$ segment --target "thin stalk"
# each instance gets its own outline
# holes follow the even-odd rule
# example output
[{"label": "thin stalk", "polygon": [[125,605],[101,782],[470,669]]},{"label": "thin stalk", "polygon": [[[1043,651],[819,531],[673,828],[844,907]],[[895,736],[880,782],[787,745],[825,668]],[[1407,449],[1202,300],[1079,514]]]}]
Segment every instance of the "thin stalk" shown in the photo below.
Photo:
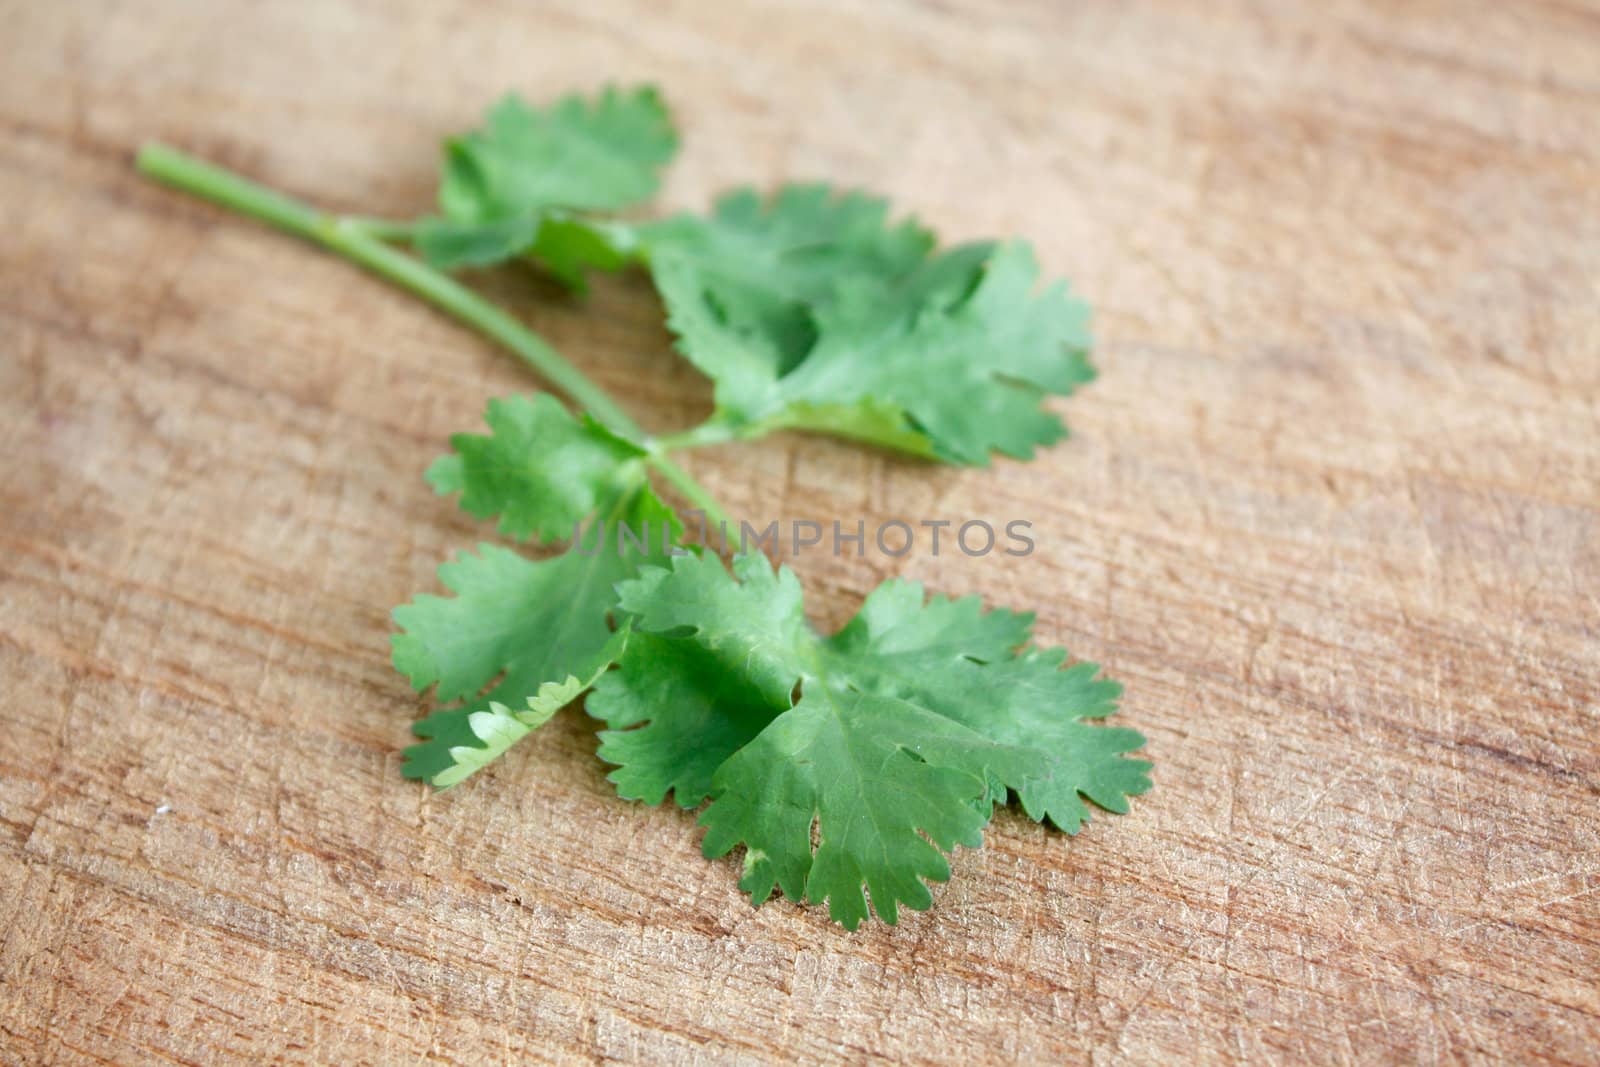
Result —
[{"label": "thin stalk", "polygon": [[414,240],[420,227],[417,221],[358,216],[346,216],[345,221],[347,225],[371,237],[390,242],[409,242]]},{"label": "thin stalk", "polygon": [[697,481],[662,452],[653,452],[645,458],[646,462],[668,480],[692,503],[704,511],[709,527],[723,525],[736,531],[739,526],[722,508],[715,498]]},{"label": "thin stalk", "polygon": [[655,439],[655,445],[659,450],[669,452],[692,448],[721,444],[743,439],[748,435],[744,432],[726,423],[719,422],[714,419],[690,429],[671,434],[661,435]]}]

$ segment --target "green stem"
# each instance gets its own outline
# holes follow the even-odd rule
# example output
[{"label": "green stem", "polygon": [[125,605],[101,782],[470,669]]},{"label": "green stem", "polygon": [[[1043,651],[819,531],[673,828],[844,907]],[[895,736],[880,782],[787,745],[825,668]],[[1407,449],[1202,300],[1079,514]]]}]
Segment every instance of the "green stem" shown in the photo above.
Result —
[{"label": "green stem", "polygon": [[399,220],[359,216],[346,216],[345,221],[346,225],[376,239],[393,242],[410,242],[414,240],[420,227],[419,221]]},{"label": "green stem", "polygon": [[[621,435],[642,441],[646,439],[640,427],[605,392],[520,322],[442,273],[384,243],[368,223],[325,214],[300,201],[162,144],[147,144],[138,155],[138,169],[150,177],[312,241],[351,260],[420,297],[506,347],[600,421]],[[661,472],[682,486],[665,468]]]},{"label": "green stem", "polygon": [[655,445],[659,450],[668,452],[691,448],[720,444],[743,439],[748,435],[731,425],[712,419],[688,430],[661,436],[655,439]]},{"label": "green stem", "polygon": [[[646,457],[646,462],[661,474],[698,508],[704,511],[709,528],[720,524],[737,533],[738,525],[721,507],[714,497],[697,481],[662,452],[654,452]],[[709,534],[707,540],[709,548]]]}]

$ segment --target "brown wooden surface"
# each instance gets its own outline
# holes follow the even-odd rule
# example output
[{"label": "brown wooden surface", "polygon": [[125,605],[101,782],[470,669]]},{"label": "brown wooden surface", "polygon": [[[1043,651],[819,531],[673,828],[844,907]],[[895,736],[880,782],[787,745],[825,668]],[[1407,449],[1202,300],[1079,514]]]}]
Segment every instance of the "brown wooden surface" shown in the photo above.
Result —
[{"label": "brown wooden surface", "polygon": [[[1486,3],[1108,3],[664,4],[100,2],[0,2],[0,686],[0,1060],[25,1063],[594,1059],[689,1063],[805,1061],[1600,1061],[1600,8],[1574,0]],[[1097,305],[1102,380],[1064,407],[1077,434],[1034,464],[939,472],[827,441],[787,437],[687,461],[741,515],[1031,518],[1040,552],[1022,561],[801,559],[813,615],[832,627],[887,574],[1040,612],[1040,638],[1101,662],[1128,686],[1122,721],[1149,735],[1156,790],[1072,840],[1003,814],[927,913],[849,933],[783,901],[754,912],[736,890],[736,863],[701,861],[692,816],[617,801],[582,716],[570,712],[471,785],[437,797],[400,777],[398,752],[421,705],[387,663],[388,609],[424,589],[445,555],[493,535],[426,490],[420,471],[493,395],[535,386],[513,361],[424,307],[312,248],[136,179],[130,157],[142,138],[163,137],[335,208],[408,215],[428,208],[437,143],[508,86],[540,98],[607,79],[659,81],[686,140],[661,204],[698,207],[722,184],[816,177],[879,188],[953,237],[1023,233]],[[655,301],[641,279],[605,281],[585,306],[521,272],[478,278],[655,427],[683,426],[706,410],[709,390],[670,351]]]}]

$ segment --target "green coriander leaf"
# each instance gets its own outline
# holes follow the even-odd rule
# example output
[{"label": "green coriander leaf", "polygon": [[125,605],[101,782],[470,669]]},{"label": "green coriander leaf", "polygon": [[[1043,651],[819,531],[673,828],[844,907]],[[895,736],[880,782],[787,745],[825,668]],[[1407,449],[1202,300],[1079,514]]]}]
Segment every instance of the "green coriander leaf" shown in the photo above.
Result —
[{"label": "green coriander leaf", "polygon": [[869,396],[845,403],[815,404],[804,401],[794,401],[783,404],[780,414],[762,420],[768,429],[791,428],[856,440],[931,460],[946,460],[932,440],[914,424],[904,411],[893,404]]},{"label": "green coriander leaf", "polygon": [[713,773],[732,754],[751,742],[788,704],[772,701],[741,673],[729,670],[713,651],[696,642],[635,633],[617,669],[601,676],[587,702],[587,711],[609,725],[600,734],[599,758],[615,767],[608,777],[622,798],[659,805],[670,791],[681,808],[694,808],[710,795]]},{"label": "green coriander leaf", "polygon": [[[986,817],[974,802],[986,793],[986,776],[1001,766],[1022,775],[1031,765],[1025,752],[1007,749],[910,701],[824,684],[813,689],[719,768],[713,779],[714,801],[699,821],[707,830],[702,849],[708,857],[720,856],[742,843],[754,857],[739,885],[759,904],[779,885],[790,897],[829,903],[830,916],[852,930],[868,914],[862,884],[872,895],[872,907],[883,921],[894,924],[899,904],[923,911],[933,902],[925,881],[947,881],[950,868],[939,850],[950,851],[958,844],[978,847]],[[812,825],[818,829],[819,843],[812,851]]]},{"label": "green coriander leaf", "polygon": [[669,635],[692,632],[698,644],[712,653],[729,670],[741,674],[769,701],[786,703],[804,667],[802,656],[810,638],[803,614],[803,594],[796,576],[786,568],[774,573],[765,557],[753,554],[739,557],[734,563],[736,582],[714,556],[685,557],[673,568],[650,568],[618,589],[620,607],[631,614],[640,631]]},{"label": "green coriander leaf", "polygon": [[853,619],[826,643],[834,654],[845,657],[891,657],[906,672],[915,673],[922,664],[935,668],[952,659],[970,659],[985,664],[1010,658],[1029,638],[1034,620],[1033,613],[1015,613],[1001,608],[984,612],[980,598],[974,595],[955,599],[937,596],[928,599],[920,583],[891,579],[870,593]]},{"label": "green coriander leaf", "polygon": [[[803,363],[780,384],[786,402],[839,403],[868,399],[900,407],[942,456],[954,462],[982,465],[992,450],[1020,458],[1030,457],[1034,447],[1051,444],[1066,433],[1059,419],[1039,406],[1046,393],[1065,395],[1094,377],[1087,356],[1089,341],[1087,306],[1070,298],[1062,282],[1035,293],[1038,271],[1029,247],[1021,243],[999,246],[985,261],[973,285],[947,286],[931,300],[916,300],[897,310],[892,305],[851,299],[821,312],[819,342]],[[930,275],[943,273],[939,261],[927,268]],[[960,250],[947,255],[966,258]]]},{"label": "green coriander leaf", "polygon": [[[603,719],[611,729],[601,732],[600,758],[619,767],[609,776],[622,797],[658,804],[670,790],[683,808],[694,808],[709,796],[712,774],[728,756],[755,737],[788,702],[803,665],[798,658],[807,641],[800,588],[791,571],[775,574],[762,557],[746,556],[733,563],[743,582],[733,583],[715,560],[677,570],[650,569],[618,588],[622,609],[641,613],[634,624],[653,633],[637,632],[618,669],[601,678],[587,705],[590,714]],[[655,634],[692,631],[695,640],[675,640]]]},{"label": "green coriander leaf", "polygon": [[591,270],[616,271],[633,261],[638,251],[633,230],[624,225],[596,220],[583,220],[552,213],[544,218],[528,251],[531,256],[540,261],[560,281],[581,294],[587,289],[586,273]]},{"label": "green coriander leaf", "polygon": [[[854,191],[839,196],[823,185],[789,185],[780,190],[768,205],[750,188],[721,196],[709,217],[683,215],[639,228],[639,236],[672,316],[690,316],[679,330],[683,353],[719,385],[718,398],[732,408],[748,397],[757,384],[744,379],[742,361],[756,362],[762,370],[761,382],[774,381],[803,359],[816,340],[815,306],[829,304],[840,291],[880,290],[921,263],[933,246],[932,235],[912,222],[889,226],[887,202]],[[741,362],[737,348],[746,349]]]},{"label": "green coriander leaf", "polygon": [[[553,558],[534,562],[506,549],[488,545],[439,567],[440,579],[456,596],[421,595],[393,612],[401,632],[393,637],[393,662],[419,692],[433,685],[440,701],[462,701],[420,720],[413,729],[425,741],[407,750],[403,774],[433,780],[462,761],[454,750],[460,747],[484,748],[486,739],[475,730],[471,716],[497,703],[513,708],[527,706],[545,684],[585,678],[602,667],[613,632],[607,621],[616,604],[615,583],[635,575],[641,566],[665,563],[682,532],[673,513],[643,485],[601,503],[601,523],[586,533],[582,543]],[[645,548],[619,535],[619,522],[644,536]]]},{"label": "green coriander leaf", "polygon": [[417,224],[414,238],[417,249],[428,262],[443,269],[489,266],[517,256],[533,245],[542,227],[540,217],[532,212],[502,218],[462,221],[446,218],[425,218]]},{"label": "green coriander leaf", "polygon": [[428,221],[418,230],[418,248],[435,267],[488,265],[529,251],[548,257],[556,274],[570,281],[577,266],[614,267],[625,261],[625,230],[614,233],[602,226],[580,233],[571,213],[615,211],[649,198],[658,187],[658,171],[674,156],[678,142],[666,109],[653,87],[626,91],[610,87],[594,98],[566,96],[547,109],[535,109],[511,94],[490,109],[483,127],[447,142],[439,199],[444,218]]},{"label": "green coriander leaf", "polygon": [[440,458],[428,471],[427,480],[441,495],[460,492],[462,509],[479,518],[499,517],[499,532],[522,541],[533,537],[543,542],[570,537],[575,527],[631,468],[625,465],[645,454],[642,448],[617,436],[586,415],[580,422],[548,393],[531,397],[517,396],[490,400],[485,416],[491,435],[456,434],[451,437],[453,453]]},{"label": "green coriander leaf", "polygon": [[541,262],[559,281],[580,293],[586,291],[588,270],[616,271],[635,260],[638,242],[631,227],[601,220],[581,219],[553,210],[542,216],[530,213],[483,221],[458,221],[446,218],[427,218],[417,224],[415,238],[417,248],[432,265],[448,269],[488,266],[525,254]]},{"label": "green coriander leaf", "polygon": [[[923,692],[924,704],[1002,744],[1024,747],[1041,759],[1039,767],[1018,777],[1001,774],[997,779],[1016,793],[1029,818],[1049,822],[1067,833],[1075,833],[1090,816],[1084,797],[1109,812],[1127,813],[1128,797],[1148,791],[1150,762],[1121,757],[1142,747],[1145,739],[1137,731],[1093,726],[1082,720],[1102,718],[1114,712],[1121,685],[1098,677],[1095,664],[1080,663],[1062,671],[1062,650],[1033,650],[983,671],[959,670],[948,689]],[[1052,711],[1066,706],[1074,709],[1073,717],[1065,718]]]},{"label": "green coriander leaf", "polygon": [[515,743],[548,721],[562,708],[576,699],[596,681],[614,662],[627,638],[627,630],[618,630],[598,653],[591,657],[581,675],[569,675],[565,680],[544,682],[535,694],[528,698],[526,709],[514,712],[498,702],[490,702],[488,710],[466,713],[467,725],[481,746],[472,744],[455,745],[448,750],[454,765],[433,775],[430,783],[440,790],[457,784],[502,755]]},{"label": "green coriander leaf", "polygon": [[484,127],[450,141],[440,202],[446,216],[461,221],[492,219],[555,209],[574,211],[613,211],[651,197],[658,186],[657,171],[675,155],[678,140],[663,102],[652,87],[625,91],[612,87],[592,99],[570,94],[546,109],[534,109],[514,94],[506,96],[489,111]]},{"label": "green coriander leaf", "polygon": [[708,219],[684,217],[641,228],[640,237],[683,353],[715,382],[718,420],[737,426],[788,427],[833,433],[956,463],[985,465],[992,450],[1023,458],[1066,433],[1058,418],[1040,407],[1047,394],[1066,394],[1091,378],[1087,309],[1059,284],[1038,290],[1037,267],[1026,244],[960,246],[930,257],[932,238],[913,224],[888,225],[885,204],[856,194],[835,195],[821,186],[788,187],[766,204],[748,190],[723,199]]},{"label": "green coriander leaf", "polygon": [[[900,697],[977,731],[994,742],[1027,750],[1037,762],[1021,776],[996,770],[989,792],[1003,798],[1001,786],[1016,791],[1026,813],[1037,822],[1047,820],[1068,833],[1076,832],[1090,813],[1081,796],[1112,812],[1127,812],[1127,797],[1147,791],[1149,762],[1121,758],[1145,743],[1138,732],[1087,725],[1083,720],[1104,718],[1115,711],[1121,685],[1097,676],[1098,666],[1081,662],[1063,670],[1065,651],[1028,649],[1015,656],[995,656],[1001,642],[1010,641],[1005,622],[1029,624],[1027,615],[995,622],[995,640],[985,652],[976,641],[966,648],[929,625],[942,601],[935,597],[927,611],[883,610],[872,602],[887,593],[904,604],[921,598],[920,585],[890,582],[871,595],[856,620],[825,644],[825,659],[833,669],[847,672],[853,687]],[[942,606],[953,608],[964,603],[944,601]]]},{"label": "green coriander leaf", "polygon": [[799,591],[788,571],[774,572],[762,556],[741,557],[732,576],[712,556],[673,559],[670,568],[649,568],[619,586],[619,599],[636,632],[614,671],[602,676],[588,702],[589,712],[607,721],[601,757],[619,766],[612,776],[622,795],[659,803],[670,790],[685,808],[709,797],[703,851],[717,857],[742,844],[748,853],[742,886],[758,905],[778,886],[791,898],[828,902],[832,917],[852,928],[872,910],[892,924],[901,905],[921,910],[932,901],[925,883],[949,877],[943,851],[978,843],[994,800],[1015,789],[1028,815],[1074,831],[1087,813],[1082,796],[1112,811],[1127,810],[1126,796],[1148,789],[1147,763],[1123,757],[1144,742],[1137,733],[1086,724],[1113,711],[1119,687],[1096,677],[1092,663],[1061,670],[1065,653],[1023,650],[1033,619],[1003,611],[983,612],[975,599],[927,598],[915,583],[889,582],[871,594],[854,619],[832,638],[819,638],[806,626]]}]

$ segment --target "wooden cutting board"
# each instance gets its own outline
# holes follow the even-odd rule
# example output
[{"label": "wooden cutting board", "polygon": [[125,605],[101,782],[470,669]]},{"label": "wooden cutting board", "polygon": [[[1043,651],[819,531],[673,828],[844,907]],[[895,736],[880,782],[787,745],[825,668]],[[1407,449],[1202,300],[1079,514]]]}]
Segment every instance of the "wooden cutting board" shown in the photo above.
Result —
[{"label": "wooden cutting board", "polygon": [[[0,105],[0,1059],[7,1063],[300,1061],[981,1062],[1600,1062],[1600,9],[1591,3],[893,2],[875,5],[427,2],[291,4],[5,0]],[[1072,839],[1003,813],[981,851],[961,851],[932,911],[850,933],[786,901],[753,911],[736,889],[737,861],[703,862],[693,815],[620,802],[605,782],[588,721],[571,711],[468,786],[437,796],[398,774],[409,723],[426,708],[387,664],[390,607],[437,586],[437,562],[494,534],[430,493],[419,473],[493,396],[540,386],[512,360],[427,308],[308,246],[137,179],[130,160],[144,138],[172,141],[334,209],[409,216],[429,208],[438,141],[512,86],[537,99],[611,80],[661,84],[686,142],[659,206],[700,207],[723,185],[815,178],[879,189],[953,239],[1023,234],[1096,305],[1101,380],[1061,407],[1075,435],[1033,463],[942,471],[826,440],[787,436],[686,461],[736,513],[759,518],[1025,518],[1039,547],[1026,559],[803,557],[797,564],[816,623],[832,628],[889,575],[1039,613],[1039,638],[1100,662],[1127,686],[1121,721],[1149,735],[1156,789]],[[474,276],[656,429],[686,426],[709,408],[708,386],[671,353],[658,304],[641,278],[607,280],[584,302],[523,271]]]}]

